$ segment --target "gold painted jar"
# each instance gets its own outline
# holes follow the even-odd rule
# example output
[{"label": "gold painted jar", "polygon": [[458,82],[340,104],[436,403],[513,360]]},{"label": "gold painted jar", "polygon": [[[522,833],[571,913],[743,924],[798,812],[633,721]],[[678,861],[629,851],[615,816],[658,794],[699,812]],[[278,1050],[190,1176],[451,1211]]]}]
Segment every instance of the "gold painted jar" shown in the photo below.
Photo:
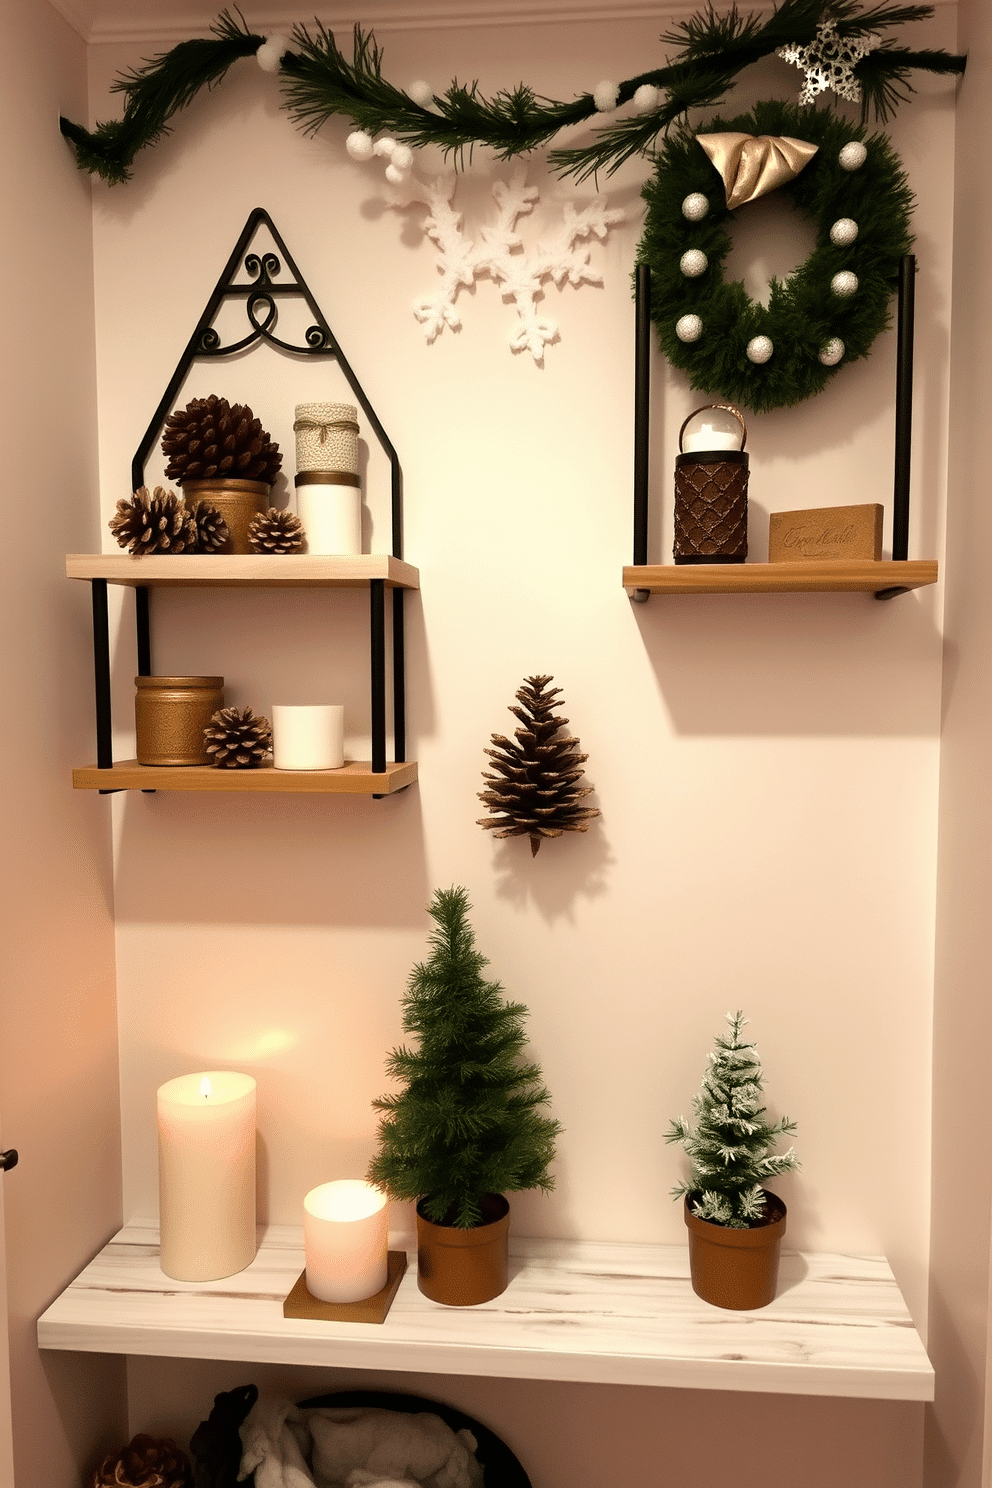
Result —
[{"label": "gold painted jar", "polygon": [[205,765],[211,762],[205,748],[204,731],[214,713],[224,706],[223,677],[215,676],[183,677],[137,676],[135,705],[136,749],[138,764],[154,766],[184,766]]}]

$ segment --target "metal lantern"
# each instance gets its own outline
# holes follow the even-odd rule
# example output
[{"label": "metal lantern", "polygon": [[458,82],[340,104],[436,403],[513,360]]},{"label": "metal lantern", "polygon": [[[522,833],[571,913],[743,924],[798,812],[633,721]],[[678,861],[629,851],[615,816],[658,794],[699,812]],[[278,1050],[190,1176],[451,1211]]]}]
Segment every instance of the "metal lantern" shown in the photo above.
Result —
[{"label": "metal lantern", "polygon": [[[748,430],[740,410],[729,404],[709,404],[693,411],[684,422],[679,432],[679,451],[675,464],[675,521],[674,564],[695,564],[745,562],[747,554],[747,498],[749,457],[744,449]],[[708,420],[709,426],[690,436],[691,449],[683,450],[685,431],[694,418],[710,409],[725,411],[740,423],[740,431],[715,428],[716,420]]]}]

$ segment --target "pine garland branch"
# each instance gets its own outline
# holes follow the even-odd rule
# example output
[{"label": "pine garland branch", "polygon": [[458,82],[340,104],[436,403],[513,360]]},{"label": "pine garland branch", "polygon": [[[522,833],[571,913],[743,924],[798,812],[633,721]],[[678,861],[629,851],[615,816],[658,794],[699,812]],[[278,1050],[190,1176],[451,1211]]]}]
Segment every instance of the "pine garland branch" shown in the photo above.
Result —
[{"label": "pine garland branch", "polygon": [[139,151],[169,132],[171,116],[187,106],[204,86],[216,87],[234,62],[255,53],[265,38],[249,31],[239,11],[237,21],[225,10],[211,28],[215,40],[197,39],[186,41],[116,79],[111,90],[127,97],[122,120],[100,122],[92,133],[64,118],[60,118],[60,130],[73,146],[80,168],[102,176],[109,184],[122,184],[131,178],[133,162]]},{"label": "pine garland branch", "polygon": [[[347,60],[331,33],[319,20],[313,33],[298,23],[280,63],[286,107],[294,121],[309,135],[338,113],[370,135],[385,130],[411,147],[438,146],[461,166],[477,144],[490,146],[501,159],[522,155],[548,143],[564,128],[601,117],[591,91],[567,102],[544,98],[524,83],[484,98],[477,85],[454,82],[427,107],[383,77],[382,52],[371,32],[354,27],[351,62]],[[665,66],[635,75],[618,85],[617,107],[626,106],[646,83],[666,94],[658,107],[597,129],[588,144],[551,151],[552,167],[581,181],[601,170],[612,173],[631,156],[651,154],[657,138],[692,110],[718,105],[741,71],[787,44],[809,45],[826,18],[834,21],[841,37],[873,35],[931,16],[933,6],[896,4],[886,0],[864,7],[856,0],[783,0],[769,18],[741,14],[736,7],[718,16],[710,6],[662,35],[661,42],[678,50]],[[126,97],[123,119],[100,123],[92,133],[64,118],[59,126],[74,148],[79,166],[115,184],[129,180],[135,155],[169,131],[171,116],[189,104],[201,88],[218,84],[234,61],[257,53],[266,38],[249,31],[242,17],[224,10],[213,26],[214,39],[186,41],[116,80],[113,89]],[[908,73],[920,69],[942,74],[963,72],[966,59],[943,52],[902,50],[885,43],[864,58],[854,71],[863,87],[864,110],[883,120],[913,91]]]}]

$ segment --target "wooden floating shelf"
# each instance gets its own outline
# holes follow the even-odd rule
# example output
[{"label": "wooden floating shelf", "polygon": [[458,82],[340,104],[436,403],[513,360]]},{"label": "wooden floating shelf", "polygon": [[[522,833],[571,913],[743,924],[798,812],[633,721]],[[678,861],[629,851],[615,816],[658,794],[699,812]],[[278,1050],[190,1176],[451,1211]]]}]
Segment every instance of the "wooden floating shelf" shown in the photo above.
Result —
[{"label": "wooden floating shelf", "polygon": [[71,554],[66,557],[66,577],[83,580],[104,579],[109,583],[134,587],[198,587],[367,588],[372,580],[382,580],[388,588],[419,589],[419,570],[392,555],[317,556],[303,555],[190,555],[134,557],[125,552],[98,554]]},{"label": "wooden floating shelf", "polygon": [[669,594],[723,594],[880,592],[892,588],[913,589],[937,583],[938,565],[936,560],[879,561],[834,559],[760,564],[703,564],[626,566],[623,571],[623,584],[626,589]]},{"label": "wooden floating shelf", "polygon": [[108,1244],[38,1320],[38,1345],[49,1349],[478,1376],[914,1401],[933,1399],[934,1373],[885,1258],[786,1253],[782,1256],[778,1297],[765,1309],[742,1313],[713,1308],[696,1297],[689,1284],[687,1247],[510,1239],[510,1285],[499,1298],[477,1307],[447,1309],[419,1293],[411,1237],[392,1235],[391,1246],[410,1250],[411,1263],[384,1324],[378,1325],[284,1318],[283,1303],[305,1263],[299,1228],[268,1226],[253,1264],[236,1276],[202,1284],[171,1280],[160,1270],[156,1227],[132,1223]]},{"label": "wooden floating shelf", "polygon": [[349,762],[339,769],[323,771],[278,770],[272,767],[245,769],[225,769],[208,766],[171,767],[145,766],[134,760],[122,760],[107,770],[92,766],[73,769],[74,789],[217,792],[310,793],[364,795],[386,795],[398,792],[417,781],[417,762],[387,763],[385,773],[373,773],[370,761]]}]

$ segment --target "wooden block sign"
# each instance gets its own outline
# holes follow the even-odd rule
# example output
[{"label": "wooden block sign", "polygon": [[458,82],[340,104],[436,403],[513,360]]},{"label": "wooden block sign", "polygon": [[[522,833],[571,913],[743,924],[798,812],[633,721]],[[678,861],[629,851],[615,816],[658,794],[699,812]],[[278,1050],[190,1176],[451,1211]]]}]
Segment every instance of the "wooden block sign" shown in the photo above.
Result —
[{"label": "wooden block sign", "polygon": [[769,532],[769,562],[856,558],[879,560],[881,555],[883,507],[878,503],[850,506],[771,513]]}]

